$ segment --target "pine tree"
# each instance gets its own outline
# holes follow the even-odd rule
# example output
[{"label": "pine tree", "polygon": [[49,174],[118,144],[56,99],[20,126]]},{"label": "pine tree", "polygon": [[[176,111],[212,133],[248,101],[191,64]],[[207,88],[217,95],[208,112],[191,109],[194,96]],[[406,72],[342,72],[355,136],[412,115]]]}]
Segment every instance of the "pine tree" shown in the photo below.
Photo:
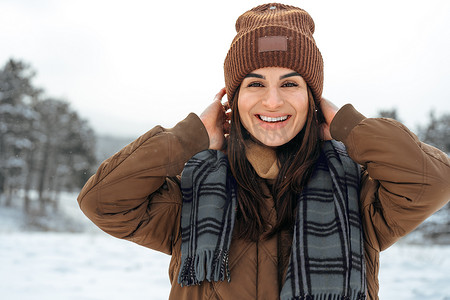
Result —
[{"label": "pine tree", "polygon": [[31,200],[29,194],[30,190],[36,189],[39,195],[38,200],[41,213],[45,214],[50,205],[57,209],[59,191],[78,188],[83,185],[95,164],[95,135],[87,122],[79,117],[66,101],[52,98],[44,98],[42,90],[34,87],[31,82],[36,73],[26,63],[10,59],[0,71],[0,200],[0,204],[11,206],[14,199],[20,199],[14,194],[19,190],[23,191],[24,195],[23,207],[26,212],[31,212]]},{"label": "pine tree", "polygon": [[25,63],[11,59],[5,65],[0,71],[0,195],[4,193],[5,199],[5,205],[11,205],[12,197],[17,190],[27,183],[31,170],[27,159],[33,149],[33,140],[29,134],[36,119],[36,114],[30,106],[37,98],[41,91],[33,87],[31,82],[35,74],[33,70]]},{"label": "pine tree", "polygon": [[80,187],[80,182],[84,183],[86,178],[85,174],[90,174],[90,169],[95,161],[95,140],[93,132],[85,121],[79,118],[78,114],[72,110],[67,102],[61,100],[49,98],[36,103],[35,108],[39,115],[39,130],[40,142],[37,151],[37,162],[38,166],[36,170],[38,198],[41,212],[44,213],[47,207],[52,206],[57,210],[59,191],[66,190]]}]

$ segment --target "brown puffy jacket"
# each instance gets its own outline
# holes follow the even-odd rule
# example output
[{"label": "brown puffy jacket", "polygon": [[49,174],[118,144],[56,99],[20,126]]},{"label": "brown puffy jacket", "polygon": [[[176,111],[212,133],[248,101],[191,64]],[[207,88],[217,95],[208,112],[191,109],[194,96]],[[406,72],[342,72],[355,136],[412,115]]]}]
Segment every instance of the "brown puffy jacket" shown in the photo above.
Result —
[{"label": "brown puffy jacket", "polygon": [[[116,237],[129,240],[149,248],[172,255],[169,271],[172,287],[169,299],[279,299],[279,289],[282,283],[278,275],[279,259],[286,261],[288,254],[280,253],[279,241],[290,241],[282,233],[269,239],[262,238],[257,242],[249,242],[235,238],[231,242],[229,262],[231,273],[231,282],[205,282],[199,286],[181,287],[177,282],[180,263],[180,214],[182,202],[179,184],[179,176],[185,163],[196,153],[208,148],[208,135],[202,123],[196,115],[192,114],[171,129],[156,127],[146,133],[116,154],[102,163],[96,174],[89,179],[78,198],[81,209],[102,230]],[[363,166],[366,171],[362,179],[361,200],[361,213],[365,236],[365,251],[368,293],[368,299],[378,299],[379,252],[387,248],[418,225],[447,202],[450,197],[450,158],[435,148],[420,142],[417,137],[401,124],[391,119],[369,119],[361,115],[350,105],[346,105],[338,112],[331,125],[332,136],[345,144],[352,159]],[[262,213],[269,224],[274,224],[276,217],[273,200],[269,199]]]}]

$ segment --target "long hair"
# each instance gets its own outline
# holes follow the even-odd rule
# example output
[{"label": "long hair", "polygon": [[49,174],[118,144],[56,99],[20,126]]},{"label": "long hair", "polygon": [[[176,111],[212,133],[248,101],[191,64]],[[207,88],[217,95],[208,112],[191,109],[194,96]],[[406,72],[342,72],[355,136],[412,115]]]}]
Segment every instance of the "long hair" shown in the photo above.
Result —
[{"label": "long hair", "polygon": [[[292,140],[276,149],[279,165],[279,173],[272,187],[272,192],[277,212],[277,223],[267,236],[271,236],[282,229],[292,229],[295,219],[295,212],[298,195],[310,177],[315,163],[319,155],[320,147],[320,124],[325,120],[319,108],[316,104],[309,88],[308,89],[308,110],[307,117],[304,127]],[[261,180],[258,176],[246,157],[245,140],[250,139],[250,134],[243,126],[239,117],[238,102],[239,88],[231,104],[231,128],[228,140],[227,149],[231,171],[238,184],[238,190],[237,194],[238,202],[237,226],[240,238],[256,241],[266,228],[266,224],[260,213],[263,202],[266,198],[261,189]]]}]

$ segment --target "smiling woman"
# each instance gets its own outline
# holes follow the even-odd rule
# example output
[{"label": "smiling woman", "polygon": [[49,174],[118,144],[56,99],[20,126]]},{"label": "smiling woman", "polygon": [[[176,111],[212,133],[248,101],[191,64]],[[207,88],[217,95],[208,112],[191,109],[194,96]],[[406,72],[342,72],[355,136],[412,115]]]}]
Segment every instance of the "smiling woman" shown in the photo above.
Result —
[{"label": "smiling woman", "polygon": [[[409,232],[450,199],[450,159],[442,152],[421,142],[405,126],[391,119],[372,119],[364,117],[350,103],[338,110],[331,102],[322,98],[323,82],[323,59],[313,37],[315,25],[310,15],[302,9],[277,3],[270,3],[255,7],[241,15],[236,22],[236,33],[224,62],[225,86],[200,116],[191,114],[170,130],[157,126],[105,161],[85,185],[78,198],[82,211],[99,227],[110,234],[171,255],[169,270],[171,285],[170,299],[340,299],[347,300],[378,299],[379,252],[387,248]],[[226,93],[230,103],[220,101]]]},{"label": "smiling woman", "polygon": [[285,144],[298,134],[303,127],[309,114],[309,102],[314,103],[314,98],[308,98],[308,90],[307,85],[303,78],[295,71],[283,68],[275,68],[273,67],[260,69],[248,74],[244,79],[239,90],[237,103],[238,107],[232,110],[238,112],[240,120],[247,131],[258,141],[268,146],[279,146]]}]

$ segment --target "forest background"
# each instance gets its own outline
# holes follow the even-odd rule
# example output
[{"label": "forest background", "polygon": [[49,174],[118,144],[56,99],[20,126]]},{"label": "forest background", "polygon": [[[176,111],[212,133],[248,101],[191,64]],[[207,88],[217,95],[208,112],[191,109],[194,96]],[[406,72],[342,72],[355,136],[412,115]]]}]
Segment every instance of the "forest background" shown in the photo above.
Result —
[{"label": "forest background", "polygon": [[[88,122],[64,100],[48,96],[44,89],[33,85],[33,79],[37,72],[25,61],[9,59],[0,70],[0,207],[12,207],[22,210],[26,216],[24,225],[26,229],[59,230],[63,229],[76,230],[67,227],[70,222],[59,224],[57,228],[46,228],[48,218],[57,215],[62,218],[58,211],[61,192],[78,192],[102,161],[119,150],[136,137],[129,138],[98,135]],[[450,112],[441,113],[437,117],[434,111],[430,111],[428,120],[413,129],[421,140],[440,149],[450,154]],[[450,219],[444,222],[440,219],[441,224],[438,228],[434,226],[427,234],[435,239],[450,241]],[[398,113],[396,109],[379,110],[377,117],[386,117],[398,119]],[[448,204],[445,209],[450,210]]]}]

